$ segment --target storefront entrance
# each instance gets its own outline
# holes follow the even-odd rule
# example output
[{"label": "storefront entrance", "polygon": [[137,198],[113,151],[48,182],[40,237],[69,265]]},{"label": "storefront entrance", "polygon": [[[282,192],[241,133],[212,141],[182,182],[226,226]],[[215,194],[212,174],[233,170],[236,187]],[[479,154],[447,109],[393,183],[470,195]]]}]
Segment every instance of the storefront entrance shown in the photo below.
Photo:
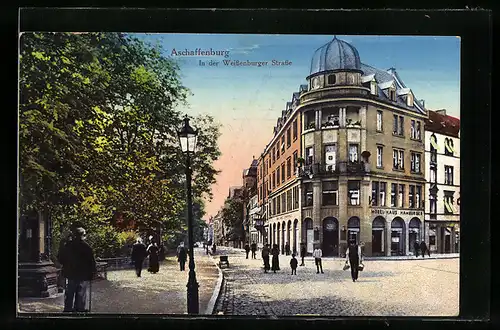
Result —
[{"label": "storefront entrance", "polygon": [[405,245],[404,238],[405,240],[404,231],[404,221],[401,217],[396,217],[391,224],[391,255],[405,255]]},{"label": "storefront entrance", "polygon": [[324,218],[323,225],[323,247],[322,251],[324,256],[338,256],[338,247],[339,239],[338,224],[338,220],[332,217]]},{"label": "storefront entrance", "polygon": [[413,218],[410,220],[409,227],[409,250],[414,253],[415,253],[415,249],[414,248],[415,242],[421,243],[420,227],[421,229],[421,221],[417,218]]},{"label": "storefront entrance", "polygon": [[385,248],[385,220],[382,216],[377,216],[374,220],[372,224],[372,255],[377,256],[384,255]]}]

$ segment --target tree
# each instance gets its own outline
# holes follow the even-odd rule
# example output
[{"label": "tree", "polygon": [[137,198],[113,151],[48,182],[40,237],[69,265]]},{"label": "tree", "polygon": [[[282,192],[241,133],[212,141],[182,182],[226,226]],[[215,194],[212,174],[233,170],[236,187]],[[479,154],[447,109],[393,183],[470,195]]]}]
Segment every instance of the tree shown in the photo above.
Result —
[{"label": "tree", "polygon": [[230,241],[244,240],[243,220],[243,212],[244,204],[243,199],[238,197],[232,198],[227,198],[225,202],[224,206],[222,210],[222,219],[225,226],[229,229],[225,236],[226,239]]},{"label": "tree", "polygon": [[[136,223],[138,227],[152,228],[161,225],[170,231],[182,227],[182,212],[185,208],[184,157],[179,150],[176,133],[182,122],[182,115],[175,107],[185,102],[189,92],[180,82],[177,65],[169,59],[161,55],[161,48],[151,46],[129,35],[117,33],[24,33],[21,38],[20,73],[19,140],[20,172],[20,205],[22,213],[32,210],[44,210],[56,221],[55,229],[77,220],[84,221],[86,225],[97,231],[113,224],[112,220],[118,218]],[[220,128],[209,115],[192,119],[200,128],[199,149],[203,153],[193,159],[194,185],[195,196],[211,196],[210,187],[217,173],[212,164],[220,155],[217,143]]]}]

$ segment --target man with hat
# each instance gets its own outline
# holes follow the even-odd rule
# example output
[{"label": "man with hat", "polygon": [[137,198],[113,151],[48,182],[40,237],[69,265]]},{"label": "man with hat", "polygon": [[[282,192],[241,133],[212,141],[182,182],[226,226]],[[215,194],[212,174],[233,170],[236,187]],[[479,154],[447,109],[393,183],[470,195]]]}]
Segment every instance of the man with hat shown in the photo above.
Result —
[{"label": "man with hat", "polygon": [[59,261],[62,266],[62,274],[67,280],[64,302],[64,312],[85,312],[87,289],[96,272],[96,264],[92,248],[85,241],[85,229],[80,226],[73,226],[72,231],[72,240],[67,242],[59,254]]}]

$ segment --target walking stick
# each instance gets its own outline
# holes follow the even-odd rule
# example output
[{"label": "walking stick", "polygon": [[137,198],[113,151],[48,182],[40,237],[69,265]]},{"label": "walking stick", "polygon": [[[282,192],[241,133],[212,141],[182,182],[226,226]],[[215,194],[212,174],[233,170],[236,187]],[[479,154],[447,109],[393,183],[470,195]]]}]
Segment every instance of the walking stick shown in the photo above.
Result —
[{"label": "walking stick", "polygon": [[90,280],[89,287],[89,313],[91,312],[92,298],[92,280]]}]

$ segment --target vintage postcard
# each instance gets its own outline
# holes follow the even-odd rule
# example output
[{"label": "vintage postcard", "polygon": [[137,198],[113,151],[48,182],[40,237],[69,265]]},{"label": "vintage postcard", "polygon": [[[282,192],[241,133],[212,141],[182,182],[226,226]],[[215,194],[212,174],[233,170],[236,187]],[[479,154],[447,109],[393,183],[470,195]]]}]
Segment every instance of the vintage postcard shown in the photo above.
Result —
[{"label": "vintage postcard", "polygon": [[19,38],[19,162],[18,313],[103,314],[156,314],[292,316],[455,316],[459,315],[460,205],[460,38],[451,36],[319,35],[252,34],[116,33],[25,32]]}]

